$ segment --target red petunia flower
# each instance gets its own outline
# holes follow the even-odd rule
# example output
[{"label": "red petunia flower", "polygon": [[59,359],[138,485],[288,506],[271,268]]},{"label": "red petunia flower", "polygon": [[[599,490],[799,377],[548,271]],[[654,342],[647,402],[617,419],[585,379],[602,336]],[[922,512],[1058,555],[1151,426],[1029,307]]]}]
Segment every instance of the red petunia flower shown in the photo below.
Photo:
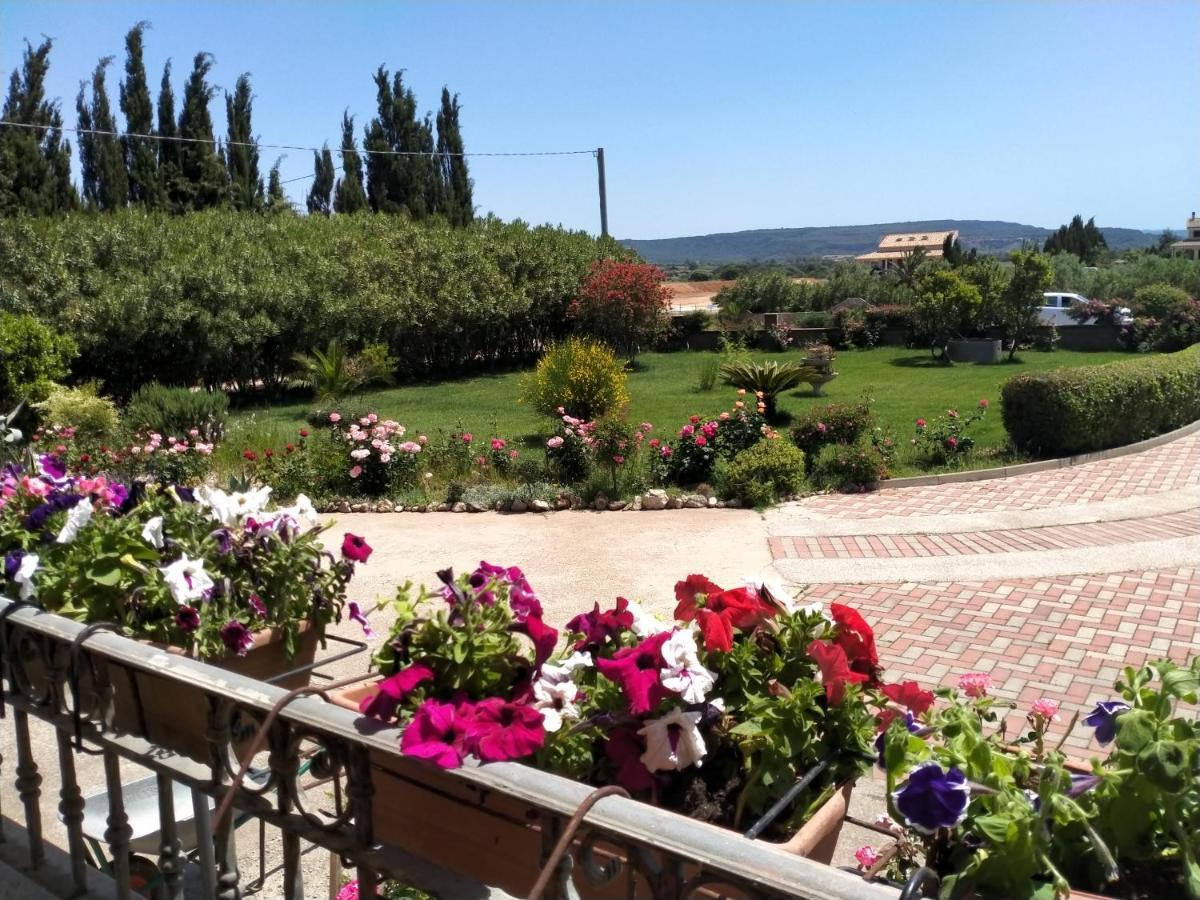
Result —
[{"label": "red petunia flower", "polygon": [[919,716],[926,712],[933,704],[936,696],[930,691],[923,690],[916,681],[907,681],[899,684],[882,685],[880,690],[888,699],[912,712],[914,716]]},{"label": "red petunia flower", "polygon": [[661,632],[645,639],[638,645],[620,650],[610,659],[600,658],[595,659],[595,666],[602,675],[620,685],[625,694],[631,715],[640,715],[648,712],[671,694],[661,685],[660,672],[665,665],[661,647],[670,636],[671,632]]},{"label": "red petunia flower", "polygon": [[611,731],[604,745],[604,752],[617,767],[614,777],[615,782],[632,792],[642,792],[651,790],[656,783],[653,775],[640,760],[645,750],[644,740],[637,734],[636,726],[622,726]]},{"label": "red petunia flower", "polygon": [[808,654],[820,667],[827,700],[830,704],[839,705],[844,697],[846,683],[862,683],[867,680],[867,676],[851,670],[846,653],[841,646],[821,641],[815,641],[807,647]]},{"label": "red petunia flower", "polygon": [[879,659],[875,644],[873,631],[862,616],[854,608],[833,602],[830,607],[830,612],[839,631],[834,642],[844,650],[852,670],[874,681],[880,670]]},{"label": "red petunia flower", "polygon": [[732,633],[734,628],[749,631],[765,619],[775,615],[775,610],[762,602],[754,591],[744,588],[723,590],[702,575],[690,575],[685,581],[676,583],[675,592],[679,602],[673,616],[680,621],[689,622],[694,620],[699,623],[706,649],[715,652],[729,652],[732,648]]}]

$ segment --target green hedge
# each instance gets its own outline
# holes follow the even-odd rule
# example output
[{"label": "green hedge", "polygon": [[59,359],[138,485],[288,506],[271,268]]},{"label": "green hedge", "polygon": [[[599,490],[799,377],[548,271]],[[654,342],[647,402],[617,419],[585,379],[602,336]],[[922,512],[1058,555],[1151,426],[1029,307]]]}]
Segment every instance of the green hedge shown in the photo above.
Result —
[{"label": "green hedge", "polygon": [[387,344],[407,377],[509,364],[532,358],[546,342],[562,336],[568,328],[566,310],[594,259],[629,256],[614,242],[560,229],[485,219],[463,228],[384,215],[309,216],[249,214],[216,210],[179,217],[133,211],[110,214],[81,213],[49,219],[9,219],[0,227],[0,310],[34,314],[76,340],[81,354],[74,367],[77,377],[102,379],[106,391],[124,397],[146,382],[224,387],[260,382],[275,385],[292,370],[291,356],[339,337],[352,351],[373,343]]},{"label": "green hedge", "polygon": [[1013,444],[1020,450],[1040,457],[1056,457],[1096,451],[1129,444],[1178,428],[1200,418],[1200,344],[1174,354],[1139,358],[1110,364],[1024,374],[1009,380],[1002,388],[1002,418]]}]

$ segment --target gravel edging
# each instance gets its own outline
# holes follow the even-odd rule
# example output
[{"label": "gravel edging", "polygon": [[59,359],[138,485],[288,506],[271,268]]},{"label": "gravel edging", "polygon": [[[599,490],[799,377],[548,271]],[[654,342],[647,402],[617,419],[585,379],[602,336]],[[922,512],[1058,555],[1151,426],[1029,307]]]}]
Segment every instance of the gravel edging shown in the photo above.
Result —
[{"label": "gravel edging", "polygon": [[877,490],[971,482],[1002,479],[1080,465],[1087,463],[1130,455],[1155,448],[1200,431],[1200,419],[1178,429],[1128,445],[1084,454],[1009,466],[960,472],[909,477],[885,480],[878,483]]}]

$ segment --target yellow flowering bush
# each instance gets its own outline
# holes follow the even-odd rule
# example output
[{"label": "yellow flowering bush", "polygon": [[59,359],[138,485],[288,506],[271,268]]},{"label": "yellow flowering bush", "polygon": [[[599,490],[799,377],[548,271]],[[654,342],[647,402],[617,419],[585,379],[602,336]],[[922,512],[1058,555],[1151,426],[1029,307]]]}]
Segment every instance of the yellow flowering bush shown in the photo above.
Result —
[{"label": "yellow flowering bush", "polygon": [[629,397],[626,387],[627,378],[623,364],[606,345],[592,340],[571,337],[550,347],[540,360],[535,370],[521,378],[519,399],[545,415],[558,418],[566,413],[586,421],[594,419],[609,411],[615,411],[628,403]]}]

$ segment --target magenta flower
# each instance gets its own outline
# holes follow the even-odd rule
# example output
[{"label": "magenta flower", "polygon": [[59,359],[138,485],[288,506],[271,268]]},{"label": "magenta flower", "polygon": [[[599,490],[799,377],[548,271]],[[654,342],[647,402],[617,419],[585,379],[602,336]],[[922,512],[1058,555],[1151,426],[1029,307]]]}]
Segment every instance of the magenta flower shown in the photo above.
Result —
[{"label": "magenta flower", "polygon": [[365,637],[370,638],[374,636],[374,631],[370,626],[369,622],[358,603],[354,601],[350,601],[348,605],[348,618],[353,621],[359,623],[362,628]]},{"label": "magenta flower", "polygon": [[545,623],[539,615],[530,615],[510,626],[510,630],[515,633],[524,634],[533,642],[535,650],[534,668],[539,669],[553,653],[558,640],[558,631]]},{"label": "magenta flower", "polygon": [[364,538],[350,533],[345,533],[341,550],[344,557],[352,561],[366,563],[373,551]]},{"label": "magenta flower", "polygon": [[469,709],[461,711],[452,704],[427,699],[419,708],[402,735],[400,745],[403,754],[427,760],[440,768],[450,769],[459,767],[467,753],[465,745],[466,731],[470,718]]},{"label": "magenta flower", "polygon": [[609,642],[616,643],[622,633],[633,627],[634,615],[628,608],[629,602],[626,598],[618,597],[614,609],[601,613],[598,602],[594,603],[593,612],[578,614],[567,623],[568,633],[583,635],[575,645],[574,650],[598,651]]},{"label": "magenta flower", "polygon": [[183,633],[190,633],[196,631],[200,625],[200,615],[196,608],[189,606],[181,606],[176,614],[176,625]]},{"label": "magenta flower", "polygon": [[219,635],[228,650],[239,656],[244,656],[253,646],[254,642],[252,634],[247,627],[236,619],[232,619],[219,629]]},{"label": "magenta flower", "polygon": [[670,636],[671,632],[661,632],[645,639],[638,645],[618,651],[611,659],[597,658],[595,664],[598,671],[608,679],[620,684],[626,696],[631,714],[640,715],[649,712],[671,694],[661,685],[660,672],[665,663],[662,653],[662,646]]},{"label": "magenta flower", "polygon": [[262,619],[266,619],[268,615],[267,607],[259,595],[252,593],[248,599],[248,604],[256,616]]},{"label": "magenta flower", "polygon": [[543,746],[545,739],[542,713],[535,708],[524,704],[508,702],[498,697],[491,697],[475,703],[467,731],[466,745],[484,762],[517,759],[531,755]]},{"label": "magenta flower", "polygon": [[604,745],[605,755],[617,766],[614,776],[615,782],[632,792],[642,792],[651,790],[656,783],[653,775],[641,760],[646,748],[643,740],[637,733],[634,726],[623,726],[611,731]]},{"label": "magenta flower", "polygon": [[380,682],[378,692],[362,700],[359,707],[361,714],[386,722],[395,718],[398,706],[420,685],[434,679],[435,673],[431,668],[423,663],[414,663]]}]

